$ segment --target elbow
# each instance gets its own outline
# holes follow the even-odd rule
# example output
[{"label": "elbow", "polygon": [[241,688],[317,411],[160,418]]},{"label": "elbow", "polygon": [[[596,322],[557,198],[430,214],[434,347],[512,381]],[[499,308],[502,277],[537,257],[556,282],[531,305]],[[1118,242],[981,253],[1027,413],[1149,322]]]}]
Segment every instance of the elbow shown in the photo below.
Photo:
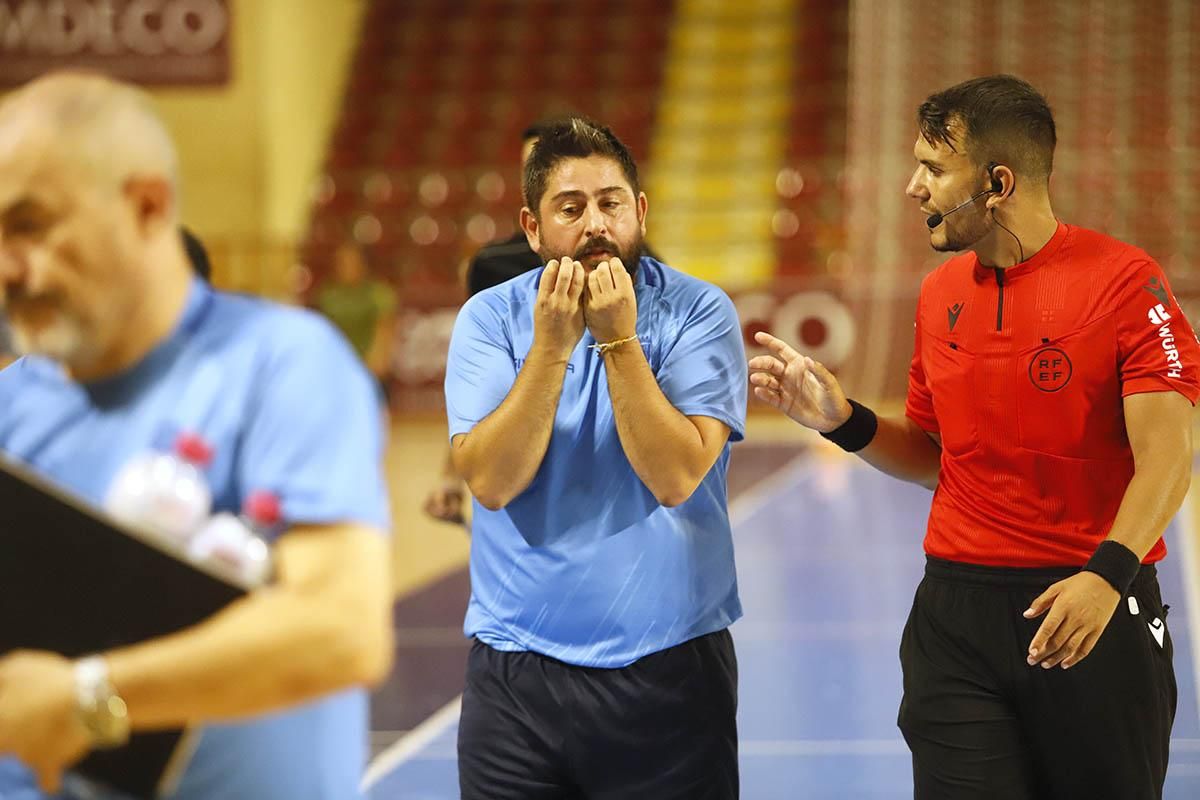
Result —
[{"label": "elbow", "polygon": [[694,493],[699,485],[699,481],[683,480],[655,488],[652,492],[659,505],[669,508],[675,508],[686,502]]},{"label": "elbow", "polygon": [[330,644],[333,666],[337,674],[336,683],[342,687],[359,686],[373,688],[381,684],[391,672],[394,658],[394,636],[390,624],[382,625],[377,623],[368,626],[357,624],[347,616],[346,624],[341,625],[335,644]]},{"label": "elbow", "polygon": [[468,482],[468,486],[473,496],[482,506],[490,511],[498,511],[502,509],[513,499],[513,495],[503,491],[499,487],[481,486]]},{"label": "elbow", "polygon": [[368,647],[359,648],[358,656],[353,665],[352,683],[370,688],[375,688],[382,684],[390,674],[393,666],[394,658],[394,650],[393,637],[390,633]]}]

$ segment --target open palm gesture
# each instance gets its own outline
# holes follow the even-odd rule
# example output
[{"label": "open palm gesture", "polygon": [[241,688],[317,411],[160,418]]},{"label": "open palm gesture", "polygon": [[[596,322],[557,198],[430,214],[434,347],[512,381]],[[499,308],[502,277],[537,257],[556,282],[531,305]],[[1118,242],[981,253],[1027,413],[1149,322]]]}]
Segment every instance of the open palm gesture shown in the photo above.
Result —
[{"label": "open palm gesture", "polygon": [[750,379],[756,397],[784,413],[799,424],[824,433],[836,429],[849,418],[852,410],[836,378],[820,363],[799,353],[783,341],[765,332],[755,334],[755,340],[769,351],[770,355],[756,356],[749,361]]}]

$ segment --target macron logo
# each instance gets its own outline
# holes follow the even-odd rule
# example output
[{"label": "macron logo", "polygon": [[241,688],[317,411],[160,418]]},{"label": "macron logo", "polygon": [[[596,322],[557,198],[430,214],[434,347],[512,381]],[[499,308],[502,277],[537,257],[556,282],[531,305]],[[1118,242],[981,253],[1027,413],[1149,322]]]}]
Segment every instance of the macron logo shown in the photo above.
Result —
[{"label": "macron logo", "polygon": [[1171,319],[1171,315],[1166,310],[1163,304],[1159,303],[1148,311],[1148,318],[1151,323],[1156,326],[1164,325],[1167,321]]}]

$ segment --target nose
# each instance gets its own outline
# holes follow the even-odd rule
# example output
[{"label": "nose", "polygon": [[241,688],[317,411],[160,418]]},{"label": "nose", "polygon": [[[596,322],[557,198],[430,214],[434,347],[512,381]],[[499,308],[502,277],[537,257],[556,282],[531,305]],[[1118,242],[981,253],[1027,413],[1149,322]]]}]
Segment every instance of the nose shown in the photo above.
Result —
[{"label": "nose", "polygon": [[584,234],[586,238],[601,237],[607,237],[607,233],[605,216],[596,202],[590,202],[585,215],[584,225],[585,223]]},{"label": "nose", "polygon": [[906,195],[923,202],[929,199],[930,195],[927,189],[919,178],[920,170],[916,170],[911,177],[905,191]]}]

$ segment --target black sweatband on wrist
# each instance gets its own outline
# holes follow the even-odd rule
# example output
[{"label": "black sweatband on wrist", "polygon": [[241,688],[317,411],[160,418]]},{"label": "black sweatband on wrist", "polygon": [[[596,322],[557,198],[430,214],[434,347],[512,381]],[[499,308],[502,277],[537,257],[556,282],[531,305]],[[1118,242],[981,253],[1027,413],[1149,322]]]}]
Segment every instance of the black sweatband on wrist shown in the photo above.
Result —
[{"label": "black sweatband on wrist", "polygon": [[1099,546],[1085,565],[1082,570],[1093,572],[1103,578],[1116,589],[1123,598],[1127,594],[1141,567],[1140,560],[1135,553],[1119,542],[1105,539]]},{"label": "black sweatband on wrist", "polygon": [[878,427],[878,421],[875,413],[852,399],[848,401],[852,409],[851,416],[839,427],[831,431],[822,433],[822,437],[834,443],[847,452],[857,452],[870,444],[876,434]]}]

